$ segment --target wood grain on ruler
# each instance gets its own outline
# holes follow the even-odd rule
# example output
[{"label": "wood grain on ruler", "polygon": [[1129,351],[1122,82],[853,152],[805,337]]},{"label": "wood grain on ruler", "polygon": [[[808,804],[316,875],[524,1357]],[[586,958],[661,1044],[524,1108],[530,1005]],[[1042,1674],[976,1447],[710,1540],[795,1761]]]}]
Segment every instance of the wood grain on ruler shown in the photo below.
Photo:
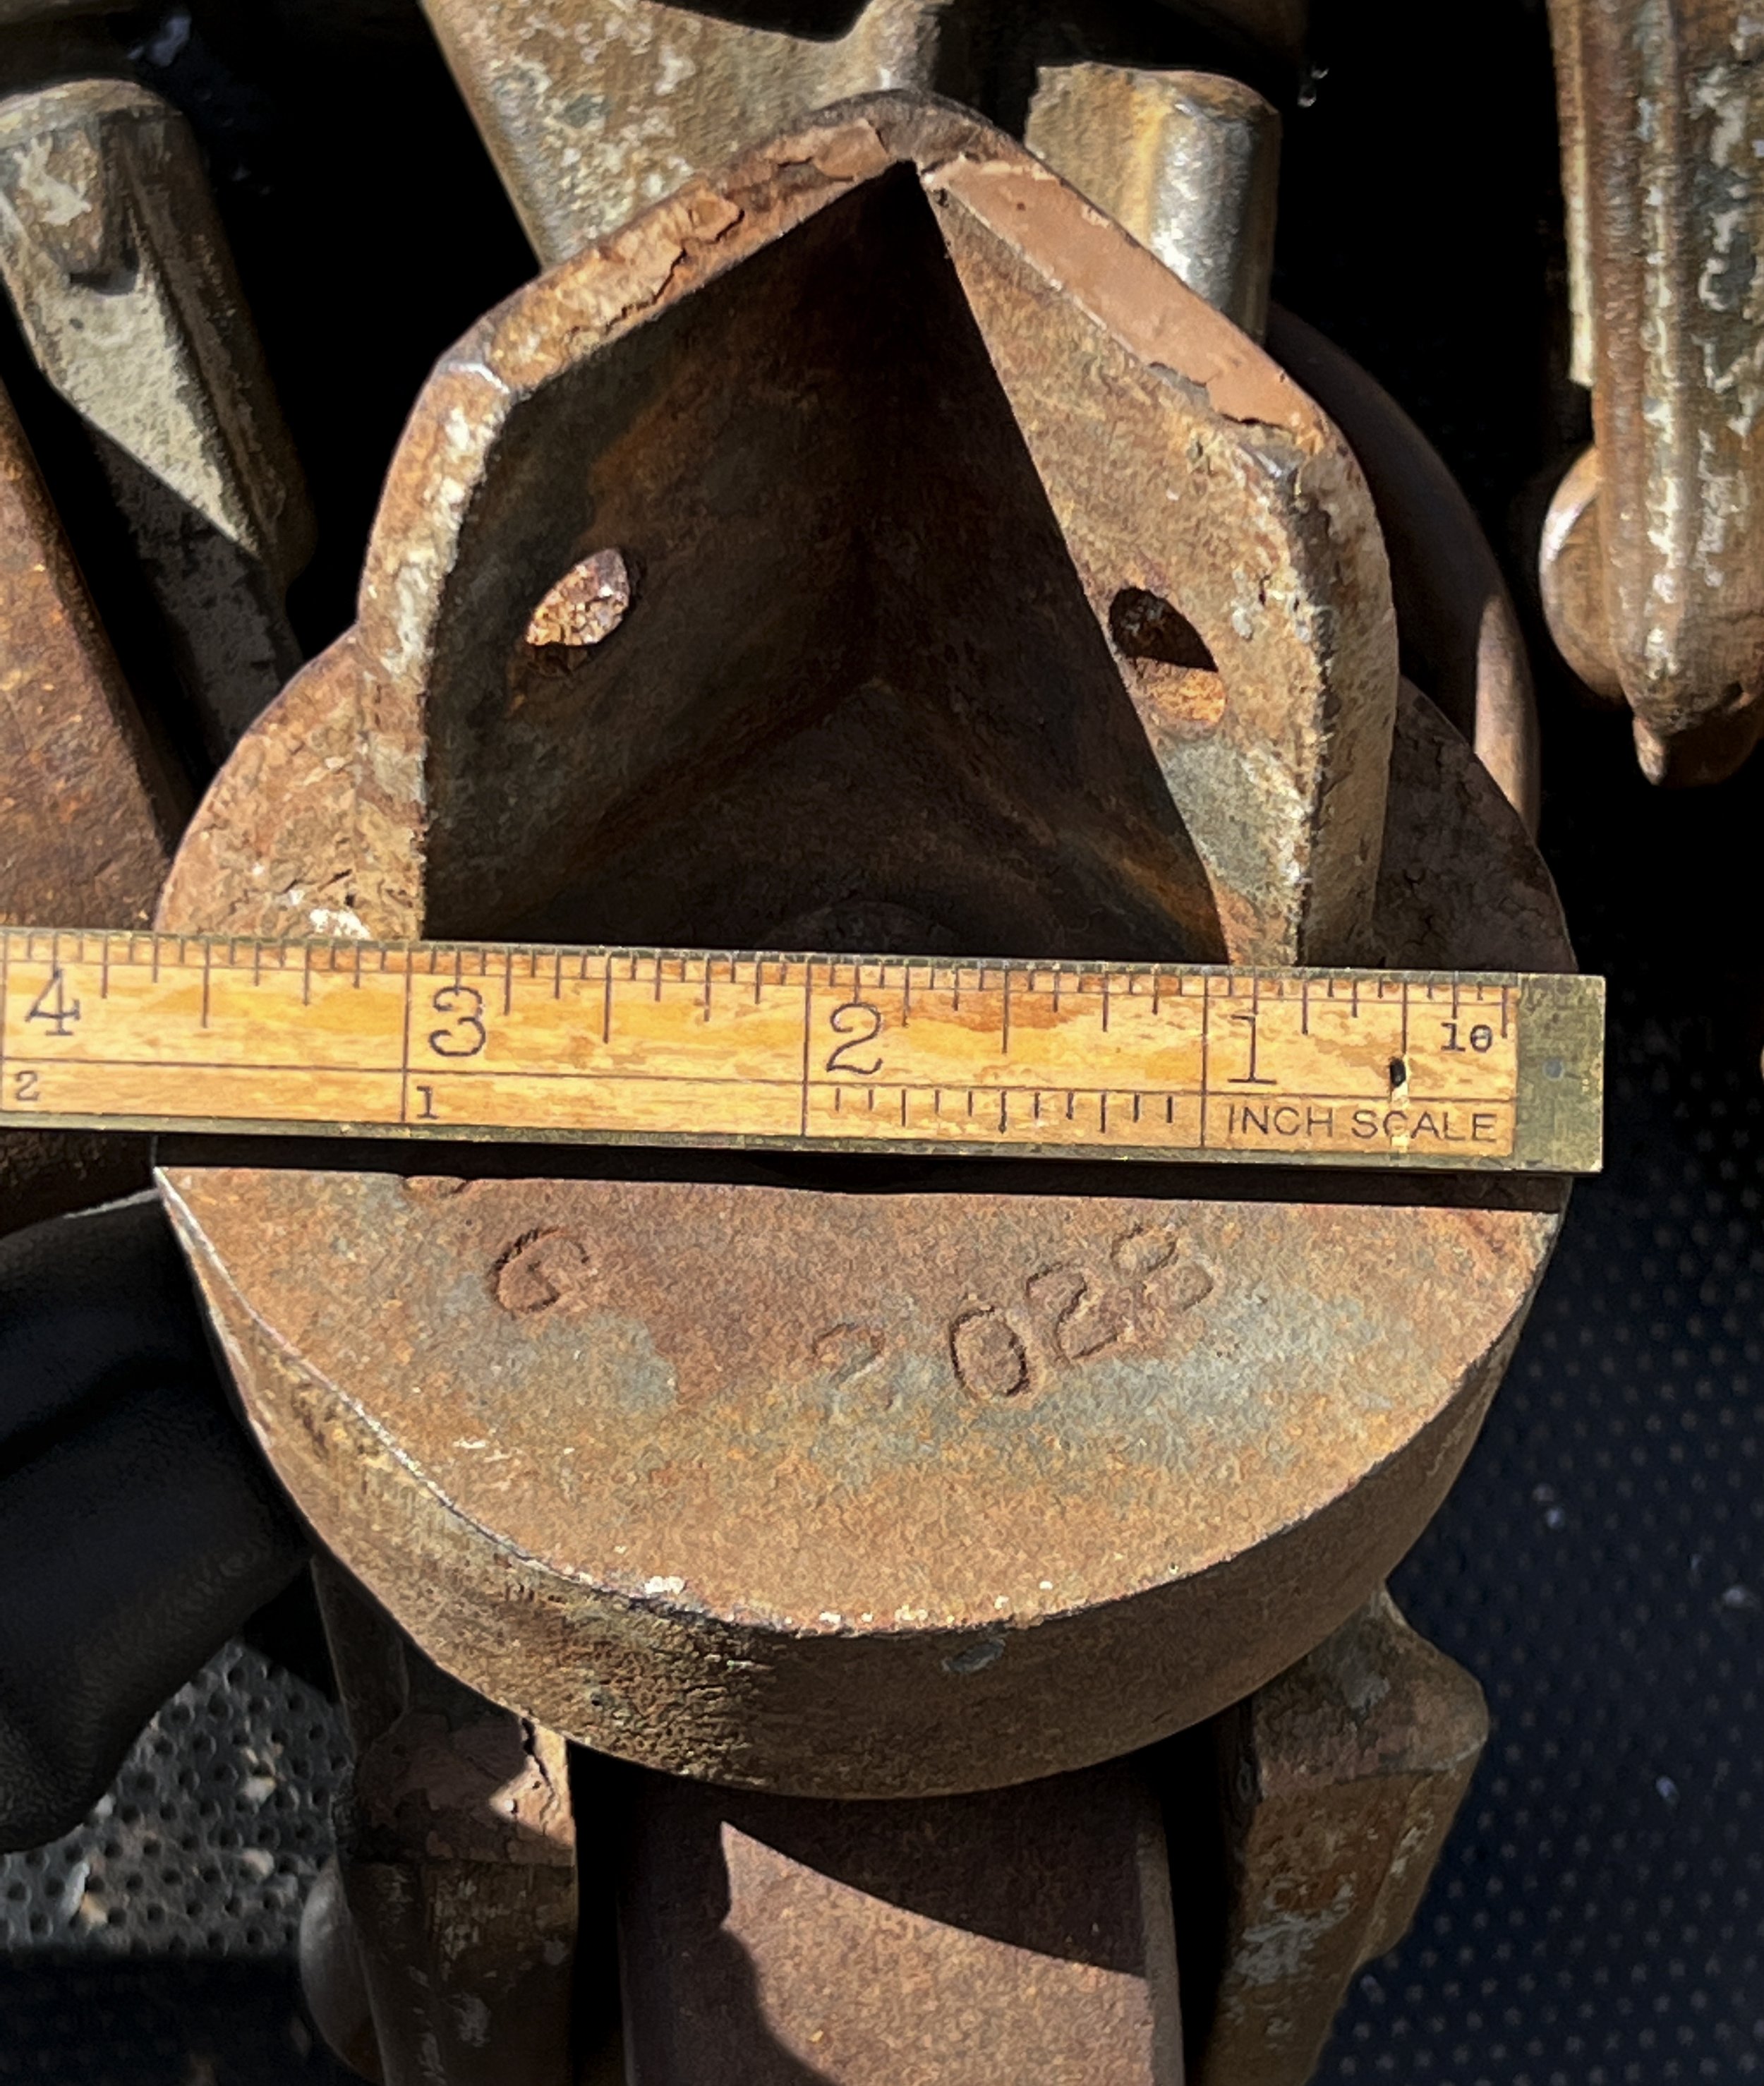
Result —
[{"label": "wood grain on ruler", "polygon": [[0,1120],[186,1128],[1005,1152],[1584,1171],[1598,1164],[1602,986],[1596,978],[1245,970],[339,942],[294,943],[6,929],[0,935]]}]

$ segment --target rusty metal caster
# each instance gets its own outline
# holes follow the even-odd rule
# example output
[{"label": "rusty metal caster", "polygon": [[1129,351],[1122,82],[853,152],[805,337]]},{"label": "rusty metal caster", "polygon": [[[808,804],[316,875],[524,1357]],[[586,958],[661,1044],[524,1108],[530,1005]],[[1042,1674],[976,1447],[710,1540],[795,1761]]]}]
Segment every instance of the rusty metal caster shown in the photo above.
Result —
[{"label": "rusty metal caster", "polygon": [[[345,1577],[329,1592],[359,1762],[343,1879],[385,2078],[567,2077],[574,1890],[613,1887],[602,1801],[635,1819],[622,1891],[631,2075],[650,2080],[827,2078],[1177,2078],[1173,1922],[1143,1773],[1099,1767],[1263,1692],[1361,1614],[1440,1500],[1476,1433],[1555,1237],[1566,1191],[1444,1179],[1394,1189],[1065,1167],[608,1166],[531,1178],[531,1154],[407,1179],[377,1164],[199,1164],[166,1151],[159,1177],[261,1443]],[[225,768],[180,852],[159,915],[169,928],[1564,969],[1572,964],[1550,883],[1520,822],[1461,737],[1399,680],[1388,568],[1364,479],[1339,434],[1268,356],[1022,147],[946,105],[888,96],[841,106],[678,194],[514,297],[443,362],[418,405],[387,487],[353,631],[294,681]],[[1028,1950],[1081,2012],[1066,2041],[1024,2040]],[[976,1845],[1016,1849],[1022,1919],[988,1926]],[[1395,1855],[1349,1895],[1362,1943],[1401,1923]],[[562,1739],[653,1769],[638,1793],[586,1775],[572,1816]],[[754,2002],[720,2041],[708,2024],[739,1942]],[[1435,1746],[1431,1787],[1462,1786],[1474,1716]],[[837,1978],[842,1923],[893,1971]],[[1239,1784],[1244,1849],[1279,1775]],[[1099,1892],[1112,1909],[1103,1963],[1082,1943]],[[917,1848],[920,1899],[889,1896]],[[1252,2020],[1226,1978],[1218,2022]]]}]

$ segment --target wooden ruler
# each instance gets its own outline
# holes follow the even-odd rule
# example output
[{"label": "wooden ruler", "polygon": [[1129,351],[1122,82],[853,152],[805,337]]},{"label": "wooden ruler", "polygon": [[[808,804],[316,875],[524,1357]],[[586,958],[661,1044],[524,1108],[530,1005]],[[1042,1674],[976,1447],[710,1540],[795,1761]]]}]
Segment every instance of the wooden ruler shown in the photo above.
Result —
[{"label": "wooden ruler", "polygon": [[1603,983],[1594,977],[1205,968],[337,941],[290,942],[22,929],[0,930],[0,1125],[973,1153],[1584,1172],[1600,1164]]}]

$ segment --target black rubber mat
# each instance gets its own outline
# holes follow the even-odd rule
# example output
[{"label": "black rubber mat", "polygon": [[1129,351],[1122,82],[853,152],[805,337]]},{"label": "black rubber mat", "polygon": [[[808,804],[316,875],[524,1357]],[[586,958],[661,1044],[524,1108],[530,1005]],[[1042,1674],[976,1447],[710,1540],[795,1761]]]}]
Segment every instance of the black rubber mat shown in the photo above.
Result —
[{"label": "black rubber mat", "polygon": [[1648,1019],[1629,998],[1612,1066],[1613,1167],[1605,1179],[1579,1190],[1557,1258],[1484,1437],[1448,1504],[1393,1583],[1409,1619],[1482,1679],[1495,1720],[1490,1751],[1411,1937],[1360,1980],[1321,2075],[1341,2081],[1392,2078],[1473,2086],[1619,2086],[1619,2081],[1743,2080],[1764,2071],[1764,1755],[1758,1713],[1764,1610],[1764,1236],[1755,1181],[1764,1110],[1754,1062],[1711,1063],[1697,1027]]}]

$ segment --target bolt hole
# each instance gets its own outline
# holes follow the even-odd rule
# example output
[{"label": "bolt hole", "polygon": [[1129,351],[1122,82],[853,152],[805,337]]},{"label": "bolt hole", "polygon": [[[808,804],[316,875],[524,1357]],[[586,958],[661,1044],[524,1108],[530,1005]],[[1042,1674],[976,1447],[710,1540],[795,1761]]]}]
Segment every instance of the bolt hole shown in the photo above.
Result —
[{"label": "bolt hole", "polygon": [[1390,1060],[1388,1070],[1390,1087],[1392,1092],[1406,1084],[1409,1078],[1409,1067],[1405,1058],[1399,1056]]},{"label": "bolt hole", "polygon": [[1132,588],[1116,593],[1109,609],[1109,629],[1154,742],[1164,736],[1179,739],[1203,736],[1218,728],[1225,713],[1225,688],[1210,650],[1193,624],[1166,598],[1143,589]]},{"label": "bolt hole", "polygon": [[1165,598],[1143,589],[1131,588],[1118,592],[1110,607],[1110,632],[1118,649],[1129,658],[1212,674],[1218,671],[1212,653],[1194,625]]},{"label": "bolt hole", "polygon": [[525,640],[534,660],[549,670],[570,672],[584,660],[589,650],[610,637],[623,620],[631,602],[631,575],[623,552],[606,547],[582,559],[550,589],[531,614]]}]

